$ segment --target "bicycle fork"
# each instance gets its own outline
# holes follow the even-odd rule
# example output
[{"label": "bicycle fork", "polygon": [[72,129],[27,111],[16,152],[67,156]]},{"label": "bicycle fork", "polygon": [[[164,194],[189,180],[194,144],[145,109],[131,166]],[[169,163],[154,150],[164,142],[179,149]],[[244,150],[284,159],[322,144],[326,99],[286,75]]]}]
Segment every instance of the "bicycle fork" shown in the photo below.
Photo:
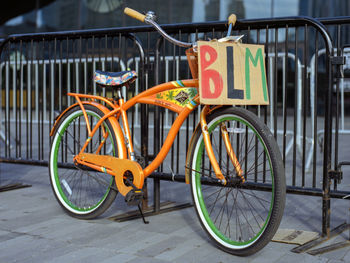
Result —
[{"label": "bicycle fork", "polygon": [[[200,117],[200,123],[204,142],[206,151],[207,151],[210,162],[214,170],[216,177],[220,180],[223,185],[227,185],[227,181],[222,173],[219,165],[215,156],[212,146],[208,129],[207,124],[206,117],[210,112],[210,106],[206,105],[201,112]],[[221,134],[224,142],[227,153],[235,169],[237,175],[241,180],[244,184],[245,179],[239,162],[235,154],[230,141],[226,125],[222,123],[220,126],[221,130]]]}]

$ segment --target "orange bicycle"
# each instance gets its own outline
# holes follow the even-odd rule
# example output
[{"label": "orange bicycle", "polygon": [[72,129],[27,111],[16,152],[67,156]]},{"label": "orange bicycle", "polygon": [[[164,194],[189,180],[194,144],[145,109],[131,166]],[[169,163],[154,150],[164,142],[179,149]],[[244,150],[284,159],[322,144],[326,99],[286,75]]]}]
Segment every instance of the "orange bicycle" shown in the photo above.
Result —
[{"label": "orange bicycle", "polygon": [[[125,13],[135,18],[152,25],[168,40],[177,45],[188,48],[187,53],[194,79],[174,81],[158,85],[139,94],[127,101],[121,96],[121,87],[126,87],[137,78],[135,71],[127,71],[115,73],[96,71],[95,81],[106,88],[114,88],[117,94],[115,98],[108,98],[92,95],[72,93],[67,94],[75,98],[76,103],[65,110],[56,120],[51,132],[52,140],[49,163],[50,178],[53,191],[59,203],[68,214],[81,219],[90,219],[101,215],[113,202],[118,192],[123,195],[127,203],[139,205],[143,197],[143,186],[145,178],[158,168],[166,156],[172,145],[183,122],[200,103],[198,92],[198,80],[195,75],[196,65],[196,45],[178,41],[165,33],[155,21],[153,11],[144,15],[126,7]],[[215,106],[203,105],[200,116],[200,121],[193,133],[186,158],[186,183],[190,183],[195,208],[202,226],[214,242],[223,250],[236,255],[249,255],[261,249],[272,239],[281,221],[285,202],[285,180],[283,162],[277,145],[269,129],[257,116],[243,108],[219,105]],[[178,114],[160,151],[152,162],[143,168],[135,154],[126,112],[137,103],[150,104],[166,108]],[[231,18],[228,33],[229,37],[235,20]]]}]

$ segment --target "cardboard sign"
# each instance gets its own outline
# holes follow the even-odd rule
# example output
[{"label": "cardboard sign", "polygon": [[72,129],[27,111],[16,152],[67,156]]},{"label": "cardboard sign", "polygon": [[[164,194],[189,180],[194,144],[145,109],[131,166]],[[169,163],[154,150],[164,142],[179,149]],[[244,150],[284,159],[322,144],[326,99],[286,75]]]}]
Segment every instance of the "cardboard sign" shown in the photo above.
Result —
[{"label": "cardboard sign", "polygon": [[203,104],[210,104],[219,105],[223,104],[230,105],[269,105],[268,91],[266,79],[264,46],[229,42],[224,43],[216,41],[198,41],[199,77],[200,102]]}]

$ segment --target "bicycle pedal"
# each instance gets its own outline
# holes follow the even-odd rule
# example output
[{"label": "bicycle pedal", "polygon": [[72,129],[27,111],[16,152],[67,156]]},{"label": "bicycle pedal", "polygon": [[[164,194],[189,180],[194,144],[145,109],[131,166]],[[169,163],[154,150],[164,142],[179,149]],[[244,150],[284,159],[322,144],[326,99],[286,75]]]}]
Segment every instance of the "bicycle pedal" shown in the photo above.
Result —
[{"label": "bicycle pedal", "polygon": [[131,206],[132,205],[139,205],[141,202],[143,198],[144,194],[142,190],[137,190],[133,189],[127,193],[125,197],[125,200],[127,204]]}]

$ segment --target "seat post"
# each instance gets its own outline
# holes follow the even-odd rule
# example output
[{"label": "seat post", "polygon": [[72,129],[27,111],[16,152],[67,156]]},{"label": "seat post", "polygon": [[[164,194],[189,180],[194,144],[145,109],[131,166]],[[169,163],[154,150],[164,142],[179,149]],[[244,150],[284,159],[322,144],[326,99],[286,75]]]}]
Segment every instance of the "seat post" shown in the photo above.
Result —
[{"label": "seat post", "polygon": [[117,93],[117,100],[120,101],[118,100],[123,99],[123,97],[121,93],[121,87],[118,86],[116,89]]},{"label": "seat post", "polygon": [[129,87],[128,83],[126,83],[122,86],[118,86],[116,87],[117,95],[117,100],[119,101],[120,99],[124,100],[122,101],[125,102],[125,100],[122,95],[121,91],[122,87],[125,87],[127,90]]},{"label": "seat post", "polygon": [[[121,87],[118,86],[117,88],[118,104],[119,102],[121,116],[124,130],[125,141],[128,151],[130,160],[135,161],[135,155],[133,147],[131,135],[129,127],[128,119],[126,111],[122,108],[122,106],[124,103],[124,99],[121,93]],[[125,83],[124,87],[128,88],[128,84],[126,83]]]}]

